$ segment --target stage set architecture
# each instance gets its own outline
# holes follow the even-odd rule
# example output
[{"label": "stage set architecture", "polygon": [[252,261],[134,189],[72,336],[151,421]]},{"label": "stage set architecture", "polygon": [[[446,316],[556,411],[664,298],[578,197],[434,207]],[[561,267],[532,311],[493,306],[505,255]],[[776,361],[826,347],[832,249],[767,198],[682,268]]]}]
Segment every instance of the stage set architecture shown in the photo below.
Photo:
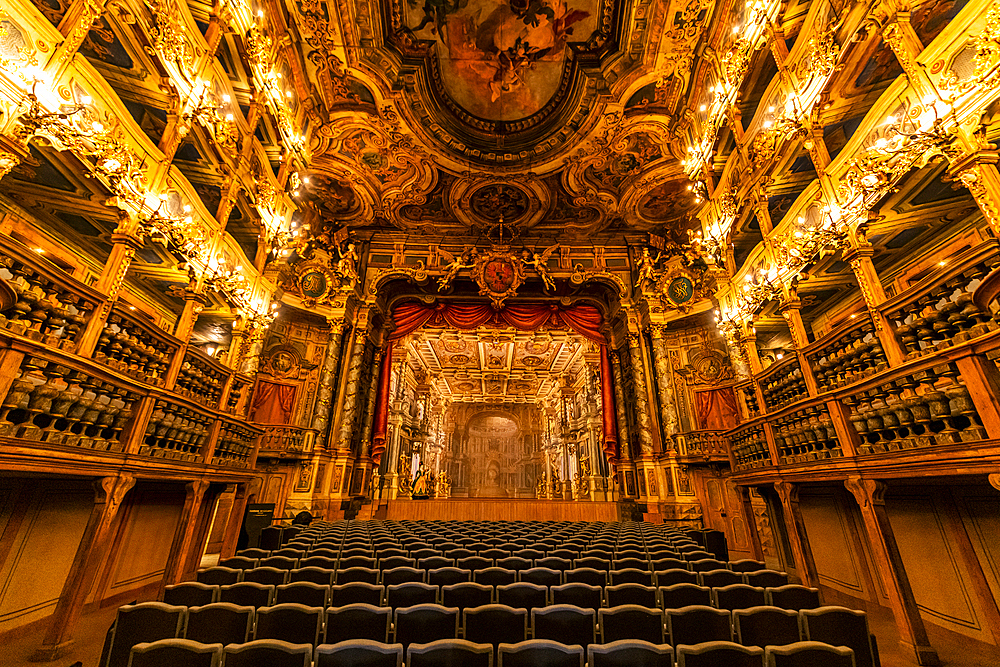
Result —
[{"label": "stage set architecture", "polygon": [[938,665],[937,637],[958,638],[983,656],[1000,656],[1000,302],[1000,3],[987,0],[704,0],[535,2],[60,0],[7,0],[0,9],[0,568],[0,637],[41,636],[34,660],[54,660],[70,651],[82,614],[156,593],[193,573],[205,556],[234,554],[247,505],[273,504],[276,517],[483,518],[633,519],[725,531],[732,557],[759,558],[852,607],[887,610],[912,664]]}]

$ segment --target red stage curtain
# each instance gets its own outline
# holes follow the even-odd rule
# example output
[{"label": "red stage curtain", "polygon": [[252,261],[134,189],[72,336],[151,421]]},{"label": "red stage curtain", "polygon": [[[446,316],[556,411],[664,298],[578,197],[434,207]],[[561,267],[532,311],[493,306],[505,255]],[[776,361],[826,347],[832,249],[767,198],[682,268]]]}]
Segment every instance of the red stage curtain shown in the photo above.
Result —
[{"label": "red stage curtain", "polygon": [[387,424],[393,344],[390,340],[387,344],[382,360],[378,384],[377,405],[374,419],[373,434],[373,441],[371,455],[375,467],[378,467],[385,447]]},{"label": "red stage curtain", "polygon": [[274,383],[262,380],[258,380],[252,406],[252,414],[251,421],[266,424],[289,424],[294,405],[295,387],[290,385]]},{"label": "red stage curtain", "polygon": [[734,391],[732,387],[721,388],[695,392],[696,415],[699,428],[707,430],[725,430],[735,427],[738,422],[738,409]]},{"label": "red stage curtain", "polygon": [[601,344],[601,371],[603,442],[602,448],[607,460],[613,464],[617,462],[618,456],[618,447],[616,427],[616,418],[615,399],[613,385],[613,377],[610,359],[607,346]]},{"label": "red stage curtain", "polygon": [[581,305],[565,307],[554,304],[523,304],[509,305],[496,312],[489,304],[447,302],[431,305],[415,302],[409,302],[394,306],[392,317],[396,327],[389,338],[396,340],[403,338],[428,323],[437,326],[449,325],[459,329],[473,329],[492,321],[498,325],[509,325],[521,330],[533,331],[542,326],[557,328],[568,328],[591,341],[603,344],[606,340],[600,330],[602,319],[600,311],[595,306]]}]

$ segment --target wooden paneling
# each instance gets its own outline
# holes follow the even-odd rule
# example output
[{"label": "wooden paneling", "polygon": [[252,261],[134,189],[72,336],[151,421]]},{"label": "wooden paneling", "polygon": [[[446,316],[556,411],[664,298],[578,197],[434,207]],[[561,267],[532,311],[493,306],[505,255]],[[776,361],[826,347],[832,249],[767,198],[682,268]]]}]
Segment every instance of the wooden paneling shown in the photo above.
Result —
[{"label": "wooden paneling", "polygon": [[577,521],[614,521],[618,519],[617,504],[610,502],[589,502],[501,499],[445,499],[424,501],[404,500],[393,500],[388,503],[387,519],[398,520],[406,519],[415,520],[554,520]]}]

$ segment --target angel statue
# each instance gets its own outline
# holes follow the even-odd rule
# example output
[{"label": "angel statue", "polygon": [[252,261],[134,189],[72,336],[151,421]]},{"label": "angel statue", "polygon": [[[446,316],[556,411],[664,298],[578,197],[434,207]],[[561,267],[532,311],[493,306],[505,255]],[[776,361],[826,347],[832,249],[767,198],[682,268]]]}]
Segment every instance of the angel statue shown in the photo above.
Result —
[{"label": "angel statue", "polygon": [[549,259],[555,250],[559,248],[559,244],[555,244],[540,254],[536,252],[530,253],[525,249],[522,254],[522,262],[527,265],[532,266],[543,281],[547,290],[555,290],[555,285],[554,281],[548,271],[547,264]]},{"label": "angel statue", "polygon": [[641,288],[647,281],[655,283],[655,267],[661,258],[658,252],[655,258],[652,257],[648,247],[644,247],[642,255],[640,259],[639,274],[638,278],[635,284],[635,288]]},{"label": "angel statue", "polygon": [[360,258],[353,243],[348,243],[346,253],[342,248],[338,248],[339,260],[334,268],[335,273],[347,284],[354,285],[359,281],[359,276],[357,272],[357,265]]},{"label": "angel statue", "polygon": [[443,291],[449,287],[451,283],[461,270],[466,269],[470,269],[474,267],[477,253],[476,249],[472,248],[457,257],[451,253],[443,249],[437,251],[449,262],[445,267],[445,273],[438,281],[438,287],[439,291]]}]

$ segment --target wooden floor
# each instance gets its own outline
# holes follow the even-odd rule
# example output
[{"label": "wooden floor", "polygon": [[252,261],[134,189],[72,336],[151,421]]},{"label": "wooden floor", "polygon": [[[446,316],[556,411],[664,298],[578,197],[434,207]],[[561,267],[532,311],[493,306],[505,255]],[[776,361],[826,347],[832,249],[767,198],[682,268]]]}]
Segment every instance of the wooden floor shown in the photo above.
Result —
[{"label": "wooden floor", "polygon": [[498,499],[389,500],[386,518],[394,520],[555,520],[565,521],[618,521],[617,504],[612,502],[584,502],[528,499]]}]

